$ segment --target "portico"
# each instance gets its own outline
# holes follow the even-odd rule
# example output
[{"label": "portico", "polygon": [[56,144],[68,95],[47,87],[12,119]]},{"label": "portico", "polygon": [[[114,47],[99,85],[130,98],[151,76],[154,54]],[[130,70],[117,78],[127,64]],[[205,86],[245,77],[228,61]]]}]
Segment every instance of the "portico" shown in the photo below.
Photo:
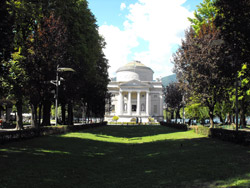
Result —
[{"label": "portico", "polygon": [[119,111],[118,116],[124,116],[122,115],[129,116],[149,116],[149,111],[150,101],[146,100],[149,98],[149,91],[128,91],[124,90],[126,91],[120,91],[119,94]]},{"label": "portico", "polygon": [[133,119],[137,117],[143,122],[148,122],[148,118],[151,117],[157,120],[161,121],[163,117],[163,112],[162,89],[162,85],[161,81],[153,81],[153,71],[148,67],[137,61],[127,64],[119,69],[118,68],[117,75],[117,80],[111,82],[108,86],[109,91],[112,95],[112,108],[111,112],[106,112],[105,117],[105,121],[112,121],[112,116],[119,116],[119,122],[129,122]]}]

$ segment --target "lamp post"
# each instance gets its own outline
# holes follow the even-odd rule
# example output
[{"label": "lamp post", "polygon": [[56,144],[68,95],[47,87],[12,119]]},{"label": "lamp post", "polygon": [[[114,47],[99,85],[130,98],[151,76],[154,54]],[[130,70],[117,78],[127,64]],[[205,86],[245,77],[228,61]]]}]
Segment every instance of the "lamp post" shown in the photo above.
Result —
[{"label": "lamp post", "polygon": [[185,98],[184,93],[182,97],[183,103],[183,124],[185,124],[185,112],[184,108],[185,104]]},{"label": "lamp post", "polygon": [[64,79],[60,78],[59,80],[59,72],[75,72],[75,70],[71,68],[63,67],[59,67],[59,65],[57,66],[56,75],[56,80],[53,80],[50,82],[56,86],[55,101],[55,126],[57,126],[57,122],[58,110],[58,88],[60,84],[60,81]]}]

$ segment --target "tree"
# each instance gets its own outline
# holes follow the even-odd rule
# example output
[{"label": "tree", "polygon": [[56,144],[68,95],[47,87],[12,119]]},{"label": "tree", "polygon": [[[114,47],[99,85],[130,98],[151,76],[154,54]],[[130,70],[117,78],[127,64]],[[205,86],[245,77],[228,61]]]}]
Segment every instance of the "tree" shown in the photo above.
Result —
[{"label": "tree", "polygon": [[204,24],[208,25],[213,26],[213,23],[215,19],[217,11],[216,7],[214,5],[215,0],[203,0],[203,2],[198,5],[197,6],[197,10],[195,10],[194,14],[194,18],[188,18],[188,19],[191,23],[193,28],[197,35],[198,33],[199,35],[200,30]]},{"label": "tree", "polygon": [[13,51],[14,33],[13,34],[14,24],[14,18],[10,11],[10,5],[8,5],[8,1],[6,0],[2,0],[0,3],[0,15],[1,19],[0,26],[0,62],[1,64],[3,60],[7,60],[10,59],[12,51]]},{"label": "tree", "polygon": [[176,124],[177,122],[177,118],[181,117],[180,116],[179,111],[180,113],[180,108],[182,107],[183,103],[183,90],[179,87],[178,83],[170,83],[165,89],[164,87],[164,92],[165,102],[169,108],[172,108],[176,113]]},{"label": "tree", "polygon": [[[98,30],[95,19],[93,15],[88,8],[86,1],[82,1],[78,3],[79,9],[69,9],[68,12],[74,12],[74,14],[67,15],[62,16],[62,18],[67,27],[68,31],[72,34],[69,37],[69,47],[68,51],[72,62],[71,67],[77,71],[69,83],[66,79],[65,86],[67,89],[67,103],[74,104],[74,102],[82,102],[86,104],[87,112],[88,116],[92,115],[97,116],[103,116],[105,111],[105,99],[107,90],[108,78],[108,61],[106,60],[102,50],[105,45],[103,38],[99,36]],[[76,16],[78,18],[72,24],[72,15]],[[74,118],[70,116],[68,124],[72,124],[71,120]],[[68,114],[73,115],[73,113],[71,112]],[[73,108],[69,108],[70,111]]]},{"label": "tree", "polygon": [[183,85],[188,85],[186,88],[191,95],[194,96],[200,100],[202,105],[203,104],[209,108],[209,114],[211,126],[213,127],[214,107],[216,103],[222,100],[227,88],[229,82],[231,77],[232,67],[231,63],[223,63],[228,61],[228,55],[230,52],[226,47],[223,42],[221,38],[220,32],[215,26],[211,27],[211,24],[204,24],[200,30],[197,36],[192,28],[186,31],[185,40],[182,41],[182,45],[173,57],[175,66],[175,72],[177,73],[177,77],[181,80]]},{"label": "tree", "polygon": [[1,71],[0,78],[0,96],[2,97],[7,95],[5,95],[6,91],[6,87],[3,85],[4,77],[8,75],[8,73],[6,69],[3,64],[8,61],[11,57],[11,54],[13,50],[14,35],[13,32],[14,18],[10,11],[10,7],[7,0],[4,0],[0,1],[0,15],[1,19],[0,26],[0,73]]},{"label": "tree", "polygon": [[[31,104],[37,109],[38,104],[42,102],[43,106],[43,125],[50,125],[50,114],[51,104],[53,97],[51,93],[53,88],[49,81],[55,79],[56,72],[59,62],[66,61],[65,58],[66,51],[65,48],[67,40],[66,28],[60,20],[60,18],[55,18],[52,11],[50,17],[44,17],[41,23],[42,24],[38,24],[37,30],[35,30],[33,35],[31,35],[28,41],[29,46],[27,53],[27,60],[24,64],[24,68],[29,76],[28,82],[29,87],[34,89],[38,95],[41,100],[30,100]],[[30,93],[30,98],[33,99],[35,93]],[[37,117],[37,114],[34,114],[34,117]],[[35,110],[33,113],[37,113]],[[37,122],[37,119],[33,120]]]},{"label": "tree", "polygon": [[186,105],[185,110],[185,117],[190,119],[190,124],[191,122],[191,120],[194,119],[198,120],[200,123],[201,121],[204,126],[205,120],[205,119],[209,118],[209,111],[207,107],[205,107],[200,103],[194,100],[191,101]]},{"label": "tree", "polygon": [[[62,86],[59,89],[61,94],[59,101],[62,106],[62,110],[65,115],[65,107],[68,106],[68,124],[73,124],[73,111],[74,103],[84,102],[84,104],[88,104],[90,113],[96,116],[103,116],[105,109],[105,98],[107,93],[108,75],[107,71],[108,63],[102,50],[106,44],[98,32],[96,21],[85,0],[31,0],[8,0],[10,7],[6,16],[11,15],[14,21],[12,32],[9,36],[10,38],[12,33],[14,37],[14,45],[11,49],[13,59],[9,62],[5,61],[4,68],[1,60],[1,69],[7,70],[5,75],[10,75],[4,80],[5,86],[0,89],[6,88],[5,92],[19,100],[25,95],[29,95],[29,101],[32,111],[32,125],[38,128],[38,115],[37,110],[39,106],[39,117],[43,114],[43,125],[48,125],[50,122],[50,110],[53,99],[51,92],[55,87],[48,82],[55,79],[56,71],[57,66],[64,67],[71,67],[77,72],[72,75],[65,73],[62,75],[65,79]],[[0,10],[5,10],[6,6],[1,6]],[[18,86],[17,82],[21,83],[22,89]],[[1,74],[0,81],[4,81]],[[10,28],[5,25],[5,29]],[[70,32],[70,36],[65,34]],[[41,109],[44,109],[42,114]],[[25,88],[23,92],[22,88]]]},{"label": "tree", "polygon": [[15,102],[17,113],[16,129],[23,129],[22,115],[23,111],[22,109],[23,103],[25,99],[26,87],[27,76],[24,70],[21,66],[21,64],[24,60],[24,57],[20,55],[20,48],[18,51],[13,53],[12,56],[11,60],[8,62],[4,63],[4,67],[6,67],[8,71],[8,75],[5,78],[5,82],[8,88],[8,98]]},{"label": "tree", "polygon": [[247,106],[249,102],[249,91],[250,83],[249,85],[250,75],[250,59],[249,55],[250,51],[250,32],[249,34],[250,26],[250,1],[246,0],[236,1],[238,0],[217,0],[215,5],[218,10],[218,14],[215,20],[215,24],[220,29],[225,41],[226,45],[231,48],[232,53],[230,55],[232,60],[234,64],[234,74],[236,84],[240,78],[242,81],[242,87],[238,88],[240,89],[239,93],[241,94],[240,101],[241,124],[246,127],[245,119],[245,115],[247,112]]}]

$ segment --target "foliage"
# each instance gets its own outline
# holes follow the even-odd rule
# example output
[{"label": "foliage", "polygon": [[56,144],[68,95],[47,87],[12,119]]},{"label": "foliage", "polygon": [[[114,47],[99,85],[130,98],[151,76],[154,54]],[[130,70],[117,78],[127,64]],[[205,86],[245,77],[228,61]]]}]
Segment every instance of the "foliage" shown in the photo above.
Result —
[{"label": "foliage", "polygon": [[151,123],[155,122],[155,119],[151,117],[150,118],[149,116],[148,121]]},{"label": "foliage", "polygon": [[[0,76],[0,92],[5,93],[13,98],[21,104],[23,99],[21,95],[27,95],[32,111],[32,124],[38,127],[37,120],[43,113],[43,125],[49,124],[50,114],[50,108],[54,100],[52,92],[55,88],[50,81],[55,79],[57,66],[73,68],[76,72],[74,75],[65,73],[58,75],[65,80],[59,90],[59,102],[62,106],[63,117],[65,122],[66,106],[68,106],[68,123],[72,125],[73,115],[73,108],[74,104],[83,104],[86,108],[88,116],[103,117],[105,112],[105,101],[107,96],[108,72],[108,62],[104,55],[102,50],[105,46],[105,42],[99,34],[95,19],[88,7],[87,1],[77,0],[49,0],[36,1],[26,0],[10,0],[6,1],[1,1],[0,12],[5,21],[1,23],[0,27],[3,27],[1,35],[1,40],[0,52],[6,55],[5,62],[0,61],[1,71],[6,69],[5,74],[8,78]],[[7,62],[13,51],[11,63]],[[22,92],[19,91],[22,86]],[[13,83],[21,83],[19,85]]]},{"label": "foliage", "polygon": [[6,131],[0,132],[0,144],[5,144],[14,141],[19,141],[27,139],[32,139],[36,137],[46,136],[51,135],[60,134],[64,134],[70,132],[77,132],[90,128],[94,128],[104,126],[107,124],[104,122],[101,123],[97,123],[84,125],[70,126],[56,126],[50,127],[48,126],[42,127],[38,129],[33,128],[22,130],[10,131]]},{"label": "foliage", "polygon": [[200,134],[206,136],[210,136],[211,132],[210,134],[210,128],[209,127],[201,126],[192,126],[191,128],[193,129],[196,134]]},{"label": "foliage", "polygon": [[186,131],[188,130],[188,126],[185,124],[170,123],[166,122],[160,122],[160,125],[172,128],[177,129],[183,130]]},{"label": "foliage", "polygon": [[[53,11],[49,17],[44,17],[34,33],[27,42],[28,46],[27,60],[24,65],[24,69],[25,69],[29,77],[28,82],[28,86],[34,89],[39,94],[35,100],[31,100],[34,98],[34,93],[30,93],[30,100],[32,104],[36,106],[39,102],[43,104],[43,125],[50,125],[50,110],[51,102],[50,102],[53,98],[52,91],[54,87],[50,82],[50,80],[54,80],[55,78],[57,68],[62,61],[67,62],[66,52],[67,40],[67,35],[66,28],[59,17],[57,18],[55,17]],[[39,97],[41,98],[38,102]]]},{"label": "foliage", "polygon": [[226,141],[233,142],[238,144],[247,145],[249,146],[250,144],[250,135],[249,131],[242,131],[236,132],[235,130],[219,129],[211,129],[211,137]]},{"label": "foliage", "polygon": [[[217,117],[219,117],[220,121],[223,123],[225,123],[225,121],[227,117],[226,118],[227,114],[228,114],[232,112],[232,105],[229,100],[226,100],[226,96],[223,101],[220,103],[216,103],[215,107],[214,112]],[[229,119],[228,122],[229,124]]]},{"label": "foliage", "polygon": [[120,116],[113,116],[112,120],[117,121],[118,121],[119,117]]},{"label": "foliage", "polygon": [[172,112],[176,111],[176,120],[177,122],[177,118],[180,116],[179,113],[180,109],[183,104],[183,91],[178,83],[170,83],[169,85],[165,87],[163,91],[164,93],[165,102],[168,108],[172,109]]},{"label": "foliage", "polygon": [[203,25],[200,31],[199,36],[196,36],[194,30],[191,28],[186,31],[185,40],[182,41],[182,45],[174,55],[173,57],[175,66],[175,71],[181,83],[183,88],[188,92],[190,96],[197,98],[201,104],[207,106],[209,109],[209,114],[211,126],[213,126],[214,107],[216,103],[222,100],[225,95],[227,87],[231,84],[231,73],[233,70],[232,64],[228,63],[226,64],[223,62],[228,61],[228,55],[229,51],[221,39],[220,31],[216,29],[214,25],[211,28],[211,25]]},{"label": "foliage", "polygon": [[208,107],[203,106],[202,104],[197,102],[198,103],[190,103],[186,105],[185,110],[185,118],[192,119],[198,119],[196,120],[203,122],[204,124],[205,119],[209,118],[209,111]]},{"label": "foliage", "polygon": [[9,11],[11,7],[10,8],[9,1],[7,0],[1,0],[0,3],[0,15],[1,19],[0,26],[0,71],[3,71],[1,65],[2,61],[10,59],[11,53],[13,50],[13,45],[14,39],[13,41],[14,35],[13,31],[14,19],[13,14]]},{"label": "foliage", "polygon": [[249,58],[250,48],[250,36],[249,32],[250,26],[250,2],[246,0],[239,1],[233,0],[228,1],[222,0],[217,0],[215,5],[218,10],[218,14],[215,20],[216,26],[220,29],[223,36],[226,44],[231,50],[231,58],[234,63],[234,74],[237,80],[242,80],[242,85],[239,89],[240,111],[241,125],[246,126],[245,122],[245,118],[247,111],[247,107],[249,104],[249,99],[247,95],[247,90],[249,89],[249,85],[248,80],[250,80],[249,68],[250,56]]},{"label": "foliage", "polygon": [[212,26],[213,24],[214,18],[215,20],[217,10],[215,6],[214,7],[215,0],[203,0],[203,2],[196,6],[197,8],[198,9],[194,11],[194,18],[188,18],[188,19],[191,23],[193,28],[197,35],[199,34],[203,25],[208,25]]},{"label": "foliage", "polygon": [[8,92],[8,89],[5,81],[4,80],[8,73],[7,69],[5,68],[3,64],[7,62],[11,58],[11,54],[13,50],[14,35],[13,32],[14,19],[13,14],[9,13],[10,6],[7,0],[1,0],[0,3],[0,15],[1,19],[0,26],[0,73],[1,71],[0,78],[0,99],[4,98],[2,97],[7,97],[6,93]]},{"label": "foliage", "polygon": [[235,62],[235,71],[239,71],[244,63],[249,63],[250,41],[250,36],[249,32],[250,26],[250,2],[247,0],[238,1],[236,0],[225,1],[227,0],[217,0],[215,5],[218,10],[218,15],[215,21],[216,26],[220,28],[225,42],[232,50],[232,57]]},{"label": "foliage", "polygon": [[136,122],[136,118],[131,118],[130,122],[134,122],[135,123]]}]

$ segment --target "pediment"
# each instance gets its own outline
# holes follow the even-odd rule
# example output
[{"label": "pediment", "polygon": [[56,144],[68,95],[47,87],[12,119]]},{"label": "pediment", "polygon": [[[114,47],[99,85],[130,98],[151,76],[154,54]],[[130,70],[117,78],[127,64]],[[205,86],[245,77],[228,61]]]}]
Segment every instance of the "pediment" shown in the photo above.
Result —
[{"label": "pediment", "polygon": [[120,84],[120,87],[149,87],[149,85],[138,80],[133,80],[123,83]]}]

